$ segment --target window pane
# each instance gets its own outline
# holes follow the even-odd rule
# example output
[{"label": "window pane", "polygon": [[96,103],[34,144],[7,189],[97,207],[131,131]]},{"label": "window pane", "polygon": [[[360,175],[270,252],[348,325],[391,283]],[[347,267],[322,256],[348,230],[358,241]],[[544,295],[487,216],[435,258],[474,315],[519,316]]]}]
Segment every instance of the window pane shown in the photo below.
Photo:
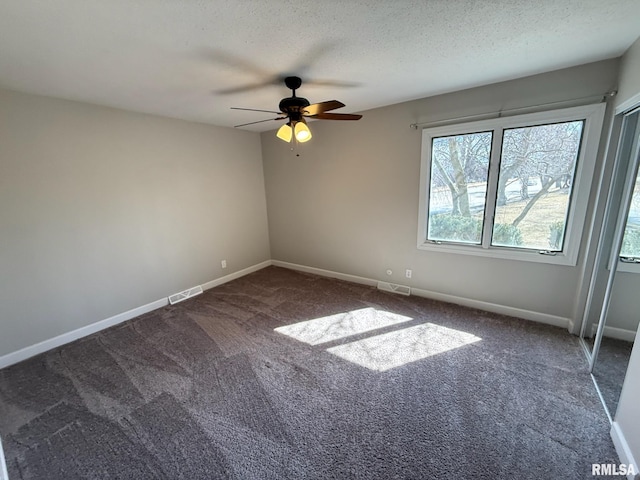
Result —
[{"label": "window pane", "polygon": [[427,235],[428,240],[460,242],[480,245],[481,239],[487,186],[488,168],[491,150],[492,132],[483,132],[461,135],[432,138],[432,157]]},{"label": "window pane", "polygon": [[584,124],[583,120],[504,130],[498,185],[496,210],[492,238],[492,245],[556,251],[562,251],[575,170]]},{"label": "window pane", "polygon": [[623,239],[623,243],[620,255],[624,257],[633,257],[640,258],[640,172],[635,183],[634,189],[630,206]]}]

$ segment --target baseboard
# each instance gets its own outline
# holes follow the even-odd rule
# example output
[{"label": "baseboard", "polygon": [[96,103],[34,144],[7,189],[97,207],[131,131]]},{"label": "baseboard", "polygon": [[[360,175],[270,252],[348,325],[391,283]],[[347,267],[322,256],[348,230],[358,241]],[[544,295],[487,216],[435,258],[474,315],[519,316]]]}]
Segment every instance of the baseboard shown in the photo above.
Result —
[{"label": "baseboard", "polygon": [[622,340],[633,343],[635,340],[636,335],[636,331],[628,330],[615,327],[610,327],[605,325],[603,333],[603,336],[615,339]]},{"label": "baseboard", "polygon": [[168,300],[164,298],[105,319],[54,337],[5,355],[0,358],[0,369],[20,362],[36,355],[92,334],[141,315],[162,307],[168,304]]},{"label": "baseboard", "polygon": [[371,286],[377,286],[378,281],[369,278],[346,274],[328,270],[312,267],[286,262],[276,260],[272,260],[271,265],[318,275],[348,281],[355,283]]},{"label": "baseboard", "polygon": [[0,440],[0,480],[8,480],[8,473],[4,454],[1,439]]},{"label": "baseboard", "polygon": [[571,323],[571,319],[544,313],[513,307],[452,295],[415,288],[412,288],[412,295],[423,297],[431,299],[464,306],[490,312],[519,318],[564,328],[569,329]]},{"label": "baseboard", "polygon": [[[628,330],[615,327],[605,326],[603,332],[603,336],[609,338],[621,340],[633,343],[635,341],[636,331]],[[592,328],[591,337],[595,337],[597,330],[597,325],[593,325]]]},{"label": "baseboard", "polygon": [[[411,287],[411,294],[422,297],[431,299],[460,305],[481,310],[515,317],[569,329],[572,325],[572,319],[513,307],[512,307],[436,292]],[[306,266],[276,260],[272,260],[272,265],[343,280],[371,286],[377,286],[378,280],[357,276]]]},{"label": "baseboard", "polygon": [[267,267],[272,265],[271,259],[266,261],[262,262],[238,271],[203,284],[202,285],[203,290],[207,290],[231,281]]},{"label": "baseboard", "polygon": [[[164,298],[116,315],[108,318],[46,340],[10,353],[0,357],[0,369],[20,362],[37,355],[118,324],[162,307],[168,305],[168,299]],[[204,290],[220,285],[271,265],[271,261],[268,260],[206,283],[202,285]]]},{"label": "baseboard", "polygon": [[[622,431],[618,423],[614,421],[611,428],[610,433],[613,443],[620,460],[620,464],[633,465],[635,472],[640,472],[640,466],[634,458],[630,448]],[[633,480],[638,477],[634,475],[628,475],[628,480]]]}]

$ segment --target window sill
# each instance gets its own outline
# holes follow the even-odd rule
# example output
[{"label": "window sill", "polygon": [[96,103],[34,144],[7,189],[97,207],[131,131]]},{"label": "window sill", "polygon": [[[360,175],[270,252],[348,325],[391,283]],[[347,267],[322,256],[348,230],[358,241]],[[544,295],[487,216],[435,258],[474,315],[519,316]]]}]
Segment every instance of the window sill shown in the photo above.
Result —
[{"label": "window sill", "polygon": [[640,273],[640,264],[636,263],[628,263],[620,261],[618,262],[617,271],[620,272],[631,273],[636,274]]},{"label": "window sill", "polygon": [[449,243],[440,243],[422,242],[417,245],[418,249],[422,250],[445,253],[486,257],[518,261],[522,261],[567,266],[576,266],[577,262],[577,255],[568,255],[559,251],[554,255],[541,254],[538,250],[524,250],[505,247],[491,247],[487,248],[477,245],[464,245]]}]

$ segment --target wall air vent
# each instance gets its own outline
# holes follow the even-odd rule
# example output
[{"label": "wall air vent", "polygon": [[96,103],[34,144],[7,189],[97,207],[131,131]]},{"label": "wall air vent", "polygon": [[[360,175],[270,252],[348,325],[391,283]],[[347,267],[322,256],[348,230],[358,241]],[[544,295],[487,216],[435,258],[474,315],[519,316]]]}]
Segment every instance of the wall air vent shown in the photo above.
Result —
[{"label": "wall air vent", "polygon": [[378,289],[389,292],[403,295],[408,296],[411,294],[411,289],[407,286],[394,284],[392,283],[379,281],[377,285]]},{"label": "wall air vent", "polygon": [[172,305],[197,295],[203,293],[202,286],[196,286],[181,292],[173,294],[168,297],[169,303]]}]

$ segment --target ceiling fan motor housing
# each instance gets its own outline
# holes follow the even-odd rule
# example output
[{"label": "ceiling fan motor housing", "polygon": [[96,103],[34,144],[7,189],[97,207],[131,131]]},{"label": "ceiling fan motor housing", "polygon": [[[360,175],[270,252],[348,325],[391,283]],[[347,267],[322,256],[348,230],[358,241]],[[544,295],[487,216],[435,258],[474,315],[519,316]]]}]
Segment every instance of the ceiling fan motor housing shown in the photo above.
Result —
[{"label": "ceiling fan motor housing", "polygon": [[300,97],[290,97],[280,100],[279,107],[280,111],[286,114],[301,112],[304,108],[310,105],[310,102],[306,98]]}]

